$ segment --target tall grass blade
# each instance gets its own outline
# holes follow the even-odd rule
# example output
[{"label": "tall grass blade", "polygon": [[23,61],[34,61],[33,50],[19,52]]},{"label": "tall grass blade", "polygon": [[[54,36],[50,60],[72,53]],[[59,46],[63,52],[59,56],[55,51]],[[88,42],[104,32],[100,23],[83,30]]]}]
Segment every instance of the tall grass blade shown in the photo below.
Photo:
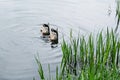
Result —
[{"label": "tall grass blade", "polygon": [[38,65],[38,71],[39,75],[42,80],[45,80],[44,73],[42,67],[42,66],[39,60],[35,57],[36,61]]}]

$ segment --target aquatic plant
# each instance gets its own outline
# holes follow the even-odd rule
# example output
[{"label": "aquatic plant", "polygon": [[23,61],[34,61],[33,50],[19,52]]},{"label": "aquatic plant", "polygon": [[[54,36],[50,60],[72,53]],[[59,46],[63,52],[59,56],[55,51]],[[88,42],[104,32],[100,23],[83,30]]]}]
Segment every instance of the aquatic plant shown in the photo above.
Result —
[{"label": "aquatic plant", "polygon": [[[35,58],[38,65],[38,72],[41,79],[41,80],[45,80],[44,73],[43,68],[42,70],[42,66],[39,60],[39,56],[38,59],[36,56]],[[33,79],[35,80],[35,78]]]},{"label": "aquatic plant", "polygon": [[120,0],[117,0],[117,3],[116,12],[117,24],[115,29],[115,33],[118,29],[118,28],[120,20]]},{"label": "aquatic plant", "polygon": [[[60,69],[59,73],[58,70],[58,66],[56,69],[56,80],[119,80],[120,78],[120,70],[119,72],[120,66],[120,61],[119,63],[120,57],[120,51],[119,53],[120,47],[120,40],[119,36],[116,35],[112,29],[110,32],[108,28],[107,31],[104,35],[102,31],[101,32],[97,34],[96,39],[94,39],[94,37],[91,33],[87,39],[85,36],[78,36],[78,38],[73,38],[72,35],[72,30],[70,33],[70,43],[66,42],[63,38],[63,43],[61,44],[62,54],[63,54]],[[43,72],[42,67],[39,61],[36,59],[37,62],[39,67],[38,71],[41,78],[41,79],[45,79],[43,76]],[[49,80],[52,78],[49,76],[48,80],[49,78]],[[40,70],[42,71],[39,71]]]},{"label": "aquatic plant", "polygon": [[[120,47],[119,46],[119,42],[120,42],[118,37],[113,31],[113,29],[110,33],[108,29],[107,28],[107,32],[104,36],[102,32],[98,33],[96,40],[97,41],[93,41],[95,40],[92,34],[90,34],[88,40],[85,40],[85,37],[78,37],[78,39],[73,38],[71,43],[69,44],[67,44],[64,40],[62,46],[63,56],[61,65],[62,64],[64,64],[62,71],[64,71],[64,74],[68,74],[68,71],[74,73],[74,74],[76,77],[79,76],[84,77],[85,80],[91,80],[102,79],[109,79],[110,76],[107,78],[104,76],[107,75],[105,76],[111,75],[108,73],[110,72],[115,74],[116,75],[111,74],[112,78],[113,79],[118,79],[120,76],[118,72],[119,70],[118,62],[120,53],[119,51]],[[72,70],[68,67],[71,67],[72,65]],[[78,67],[75,66],[73,65],[77,65]],[[75,74],[74,71],[77,71]],[[72,52],[71,54],[69,53]],[[70,58],[71,60],[68,59]],[[76,74],[77,72],[77,75]],[[118,77],[115,77],[116,76]]]}]

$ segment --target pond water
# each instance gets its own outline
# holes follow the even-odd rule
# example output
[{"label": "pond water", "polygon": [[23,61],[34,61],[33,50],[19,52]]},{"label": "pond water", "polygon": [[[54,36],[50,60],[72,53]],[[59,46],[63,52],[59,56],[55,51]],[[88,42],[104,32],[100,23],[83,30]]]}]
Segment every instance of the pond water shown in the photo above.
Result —
[{"label": "pond water", "polygon": [[[56,65],[59,65],[61,60],[62,54],[60,45],[62,40],[63,35],[66,39],[68,39],[70,30],[71,28],[73,30],[73,34],[76,35],[80,32],[81,34],[85,34],[85,35],[91,32],[95,33],[95,34],[99,31],[103,29],[106,29],[106,27],[110,27],[115,28],[115,0],[0,0],[0,80],[32,80],[33,76],[34,77],[38,80],[39,78],[37,70],[37,65],[35,59],[35,55],[39,55],[41,63],[42,63],[46,74],[48,73],[48,64],[52,65],[51,66],[51,71],[54,75],[54,73],[56,69]],[[56,25],[59,31],[59,42],[58,47],[54,49],[50,47],[50,43],[46,43],[45,41],[40,38],[40,25],[44,23],[49,23],[52,25]]]}]

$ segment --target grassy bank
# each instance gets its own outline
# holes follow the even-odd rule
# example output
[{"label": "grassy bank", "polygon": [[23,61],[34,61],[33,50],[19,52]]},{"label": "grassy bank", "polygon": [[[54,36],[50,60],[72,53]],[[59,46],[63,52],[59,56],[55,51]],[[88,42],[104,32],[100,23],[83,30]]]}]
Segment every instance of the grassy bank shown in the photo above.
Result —
[{"label": "grassy bank", "polygon": [[[56,80],[120,80],[120,51],[119,53],[120,47],[120,37],[116,35],[113,30],[110,31],[107,29],[106,33],[103,34],[103,32],[98,33],[96,36],[94,36],[91,34],[86,38],[83,36],[78,36],[77,38],[73,38],[72,35],[72,31],[70,34],[70,43],[67,43],[63,38],[63,42],[61,45],[62,52],[63,54],[60,68],[60,72],[58,72],[58,68],[56,68]],[[47,79],[44,75],[44,72],[42,68],[42,66],[37,57],[36,59],[37,63],[39,68],[38,69],[39,74],[41,79],[44,80],[49,79],[47,80],[52,80],[51,76],[50,75]]]}]

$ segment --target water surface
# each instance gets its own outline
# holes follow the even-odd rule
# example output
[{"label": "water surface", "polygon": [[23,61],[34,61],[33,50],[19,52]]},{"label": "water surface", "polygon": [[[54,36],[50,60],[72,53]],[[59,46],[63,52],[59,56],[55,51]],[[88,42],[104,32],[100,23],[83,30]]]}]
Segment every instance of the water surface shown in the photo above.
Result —
[{"label": "water surface", "polygon": [[[36,77],[37,79],[38,80],[39,78],[37,70],[37,64],[36,64],[34,56],[38,54],[43,65],[44,69],[47,75],[48,69],[47,65],[50,64],[51,66],[51,71],[54,75],[56,65],[60,64],[61,59],[62,55],[60,47],[60,45],[63,35],[68,41],[69,33],[70,29],[73,29],[73,34],[76,35],[80,32],[80,33],[85,35],[91,32],[95,33],[95,34],[102,29],[106,29],[106,27],[110,27],[115,28],[115,0],[0,0],[0,80],[32,80],[33,77]],[[58,28],[59,32],[59,42],[58,47],[53,49],[50,47],[50,43],[46,43],[45,41],[40,38],[40,34],[39,30],[40,28],[40,24],[47,23],[49,22],[51,24],[57,25],[56,28]],[[109,17],[108,14],[108,9],[112,10],[111,11],[111,15]]]}]

